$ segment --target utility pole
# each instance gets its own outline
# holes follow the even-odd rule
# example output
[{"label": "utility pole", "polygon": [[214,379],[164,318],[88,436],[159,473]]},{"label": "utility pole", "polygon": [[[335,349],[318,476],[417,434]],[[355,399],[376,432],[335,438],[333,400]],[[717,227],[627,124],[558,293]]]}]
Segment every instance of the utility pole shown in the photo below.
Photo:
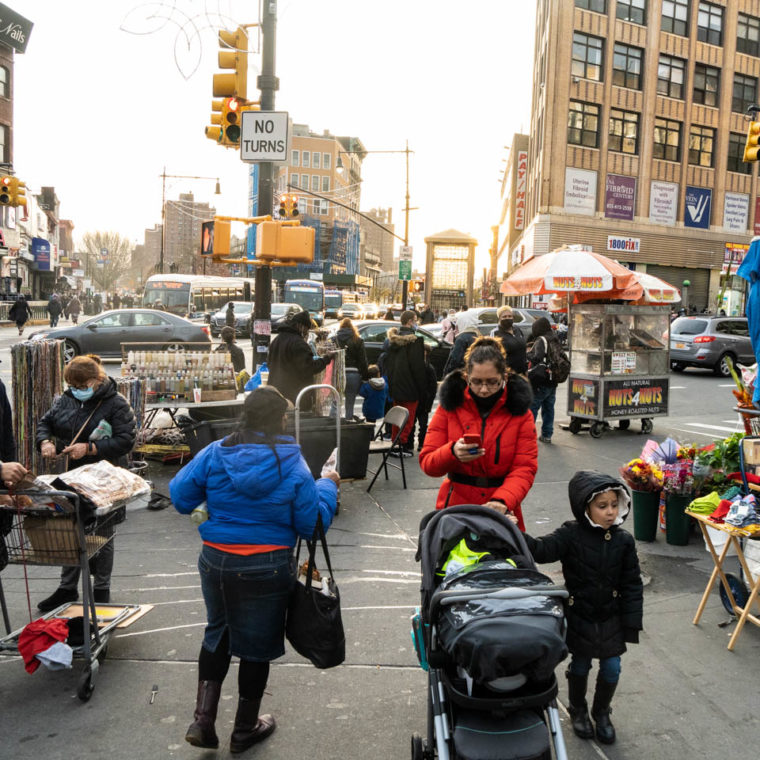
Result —
[{"label": "utility pole", "polygon": [[[271,325],[271,294],[272,270],[270,266],[257,266],[255,276],[254,316],[251,334],[253,352],[252,369],[254,373],[258,365],[266,361],[270,341]],[[275,106],[275,93],[279,88],[279,81],[275,74],[276,30],[276,18],[277,4],[276,0],[264,0],[262,7],[262,64],[261,73],[257,79],[257,86],[260,91],[261,112],[273,111]],[[259,166],[258,201],[257,213],[261,216],[273,214],[274,179],[274,166],[272,162],[261,162]]]},{"label": "utility pole", "polygon": [[[409,204],[410,200],[409,189],[409,156],[408,139],[405,144],[406,180],[405,209],[405,221],[404,244],[407,248],[409,244],[409,215],[410,209]],[[408,280],[402,280],[402,310],[407,310],[408,294]],[[429,297],[426,293],[426,299]]]}]

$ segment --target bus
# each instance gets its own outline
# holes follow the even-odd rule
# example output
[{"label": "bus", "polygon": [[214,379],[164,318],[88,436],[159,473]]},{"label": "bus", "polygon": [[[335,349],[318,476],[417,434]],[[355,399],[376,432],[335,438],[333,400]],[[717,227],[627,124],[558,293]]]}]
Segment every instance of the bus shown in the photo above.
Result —
[{"label": "bus", "polygon": [[309,312],[312,318],[319,325],[323,325],[325,305],[325,290],[322,282],[315,280],[286,280],[284,284],[284,294],[283,301],[289,303],[296,303],[303,309]]},{"label": "bus", "polygon": [[325,304],[324,317],[326,318],[337,319],[339,310],[343,303],[343,291],[336,289],[326,289],[324,293],[325,295]]},{"label": "bus", "polygon": [[180,316],[196,316],[221,309],[230,301],[249,301],[253,299],[255,290],[255,282],[254,278],[218,277],[183,274],[157,274],[149,277],[145,284],[142,302],[143,307],[150,308],[160,302],[166,310]]}]

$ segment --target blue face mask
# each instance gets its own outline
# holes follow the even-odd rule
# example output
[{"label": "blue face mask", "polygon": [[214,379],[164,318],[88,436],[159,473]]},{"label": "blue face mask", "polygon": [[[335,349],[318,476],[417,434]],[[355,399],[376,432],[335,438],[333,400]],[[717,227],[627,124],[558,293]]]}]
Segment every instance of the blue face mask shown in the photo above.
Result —
[{"label": "blue face mask", "polygon": [[71,387],[72,394],[78,401],[84,401],[88,400],[93,397],[94,392],[94,388],[79,389]]}]

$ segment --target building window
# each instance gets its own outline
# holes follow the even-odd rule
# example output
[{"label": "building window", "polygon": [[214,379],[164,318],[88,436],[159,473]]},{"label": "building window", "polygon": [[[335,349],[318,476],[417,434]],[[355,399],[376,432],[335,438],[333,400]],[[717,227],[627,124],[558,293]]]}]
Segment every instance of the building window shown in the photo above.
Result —
[{"label": "building window", "polygon": [[330,177],[326,175],[321,177],[321,192],[329,192],[330,188]]},{"label": "building window", "polygon": [[727,160],[727,170],[744,174],[751,174],[752,170],[752,163],[744,163],[743,157],[746,140],[746,136],[742,134],[732,133],[729,136]]},{"label": "building window", "polygon": [[9,70],[4,66],[0,66],[0,97],[9,98]]},{"label": "building window", "polygon": [[600,13],[606,13],[606,0],[575,0],[575,5],[576,7]]},{"label": "building window", "polygon": [[734,79],[732,101],[732,110],[741,113],[746,113],[748,107],[755,104],[757,88],[757,78],[736,73]]},{"label": "building window", "polygon": [[653,153],[653,158],[674,161],[680,161],[681,126],[680,122],[657,118],[656,117],[654,130]]},{"label": "building window", "polygon": [[715,130],[711,128],[692,125],[690,129],[688,159],[689,164],[704,167],[712,167],[713,163],[713,150],[715,134]]},{"label": "building window", "polygon": [[312,157],[312,168],[316,169],[320,169],[321,153],[313,152]]},{"label": "building window", "polygon": [[722,45],[723,7],[706,2],[699,2],[698,13],[697,30],[698,40],[715,45]]},{"label": "building window", "polygon": [[641,90],[641,74],[643,55],[643,50],[620,43],[616,43],[614,47],[613,60],[613,84],[618,86]]},{"label": "building window", "polygon": [[315,199],[313,205],[314,215],[327,215],[329,211],[329,202],[321,199]]},{"label": "building window", "polygon": [[658,76],[657,91],[659,95],[680,99],[684,98],[685,60],[665,55],[660,55],[658,67]]},{"label": "building window", "polygon": [[291,173],[289,183],[291,185],[294,187],[298,187],[299,185],[299,175],[297,174]]},{"label": "building window", "polygon": [[311,167],[310,166],[310,157],[311,155],[309,151],[302,151],[302,161],[301,166],[307,168]]},{"label": "building window", "polygon": [[619,19],[642,25],[646,25],[646,0],[617,0],[616,17]]},{"label": "building window", "polygon": [[572,69],[572,76],[598,81],[602,81],[603,39],[581,33],[575,32],[573,36]]},{"label": "building window", "polygon": [[717,107],[718,103],[718,99],[720,72],[718,68],[707,66],[700,63],[696,63],[694,72],[693,101],[708,106]]},{"label": "building window", "polygon": [[568,135],[567,140],[569,144],[596,148],[598,144],[599,106],[595,104],[585,103],[578,101],[570,101],[568,121]]},{"label": "building window", "polygon": [[[318,192],[320,185],[320,179],[319,175],[311,175],[311,188],[312,192]],[[317,155],[319,154],[314,154]]]},{"label": "building window", "polygon": [[743,53],[757,57],[760,56],[760,19],[740,13],[739,12],[737,26],[737,52]]},{"label": "building window", "polygon": [[331,168],[331,154],[327,153],[323,153],[323,158],[322,163],[323,169],[328,170]]},{"label": "building window", "polygon": [[291,165],[298,167],[300,163],[300,150],[291,150]]},{"label": "building window", "polygon": [[0,162],[5,163],[9,163],[8,153],[9,131],[9,127],[5,125],[0,125]]},{"label": "building window", "polygon": [[638,134],[639,114],[632,112],[628,112],[616,109],[611,109],[609,123],[609,150],[632,154],[638,154]]},{"label": "building window", "polygon": [[661,15],[661,30],[667,32],[684,36],[688,36],[689,0],[663,0]]}]

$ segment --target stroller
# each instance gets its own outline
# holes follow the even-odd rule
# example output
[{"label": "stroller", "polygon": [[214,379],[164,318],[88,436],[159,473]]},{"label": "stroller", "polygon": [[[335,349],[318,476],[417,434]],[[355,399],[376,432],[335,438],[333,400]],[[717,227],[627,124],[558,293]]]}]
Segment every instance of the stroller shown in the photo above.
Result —
[{"label": "stroller", "polygon": [[421,666],[428,672],[428,700],[427,741],[415,733],[410,746],[413,760],[551,760],[553,747],[556,760],[567,760],[556,700],[558,685],[553,670],[567,655],[563,601],[569,594],[537,570],[520,530],[503,515],[487,507],[464,505],[429,513],[421,522],[417,558],[422,568],[421,606],[412,620],[412,637]]}]

